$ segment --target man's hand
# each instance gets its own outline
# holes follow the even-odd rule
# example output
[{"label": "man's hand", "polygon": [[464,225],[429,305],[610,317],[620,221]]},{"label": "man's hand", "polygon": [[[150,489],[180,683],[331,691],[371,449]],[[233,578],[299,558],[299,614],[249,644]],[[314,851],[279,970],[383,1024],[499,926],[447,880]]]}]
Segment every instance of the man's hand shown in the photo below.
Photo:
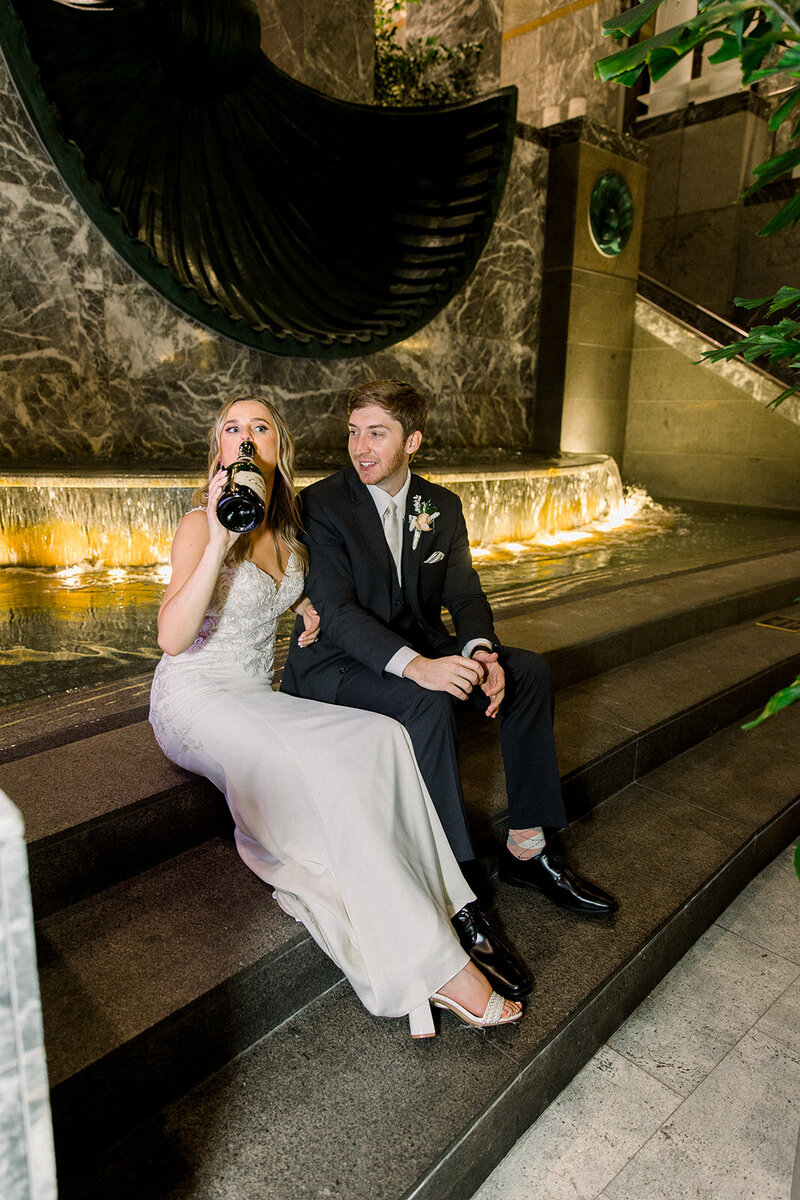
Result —
[{"label": "man's hand", "polygon": [[505,676],[503,668],[499,665],[497,653],[481,649],[473,651],[472,660],[480,663],[484,669],[485,674],[481,685],[481,689],[489,699],[489,704],[485,712],[486,716],[490,718],[496,717],[505,692]]},{"label": "man's hand", "polygon": [[484,667],[472,660],[460,655],[455,655],[433,659],[418,655],[404,668],[403,675],[427,690],[447,692],[460,700],[465,699],[476,685],[479,685],[484,677]]}]

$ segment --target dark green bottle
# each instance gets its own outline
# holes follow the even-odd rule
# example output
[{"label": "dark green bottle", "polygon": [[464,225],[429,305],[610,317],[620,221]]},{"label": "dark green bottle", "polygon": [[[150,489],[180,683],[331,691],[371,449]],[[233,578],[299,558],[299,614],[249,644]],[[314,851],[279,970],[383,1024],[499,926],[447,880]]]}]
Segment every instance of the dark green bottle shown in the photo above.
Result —
[{"label": "dark green bottle", "polygon": [[245,440],[240,445],[237,460],[227,468],[228,478],[217,505],[217,515],[221,524],[233,532],[246,533],[254,529],[263,521],[266,511],[266,481],[261,471],[254,461],[255,448],[251,441]]}]

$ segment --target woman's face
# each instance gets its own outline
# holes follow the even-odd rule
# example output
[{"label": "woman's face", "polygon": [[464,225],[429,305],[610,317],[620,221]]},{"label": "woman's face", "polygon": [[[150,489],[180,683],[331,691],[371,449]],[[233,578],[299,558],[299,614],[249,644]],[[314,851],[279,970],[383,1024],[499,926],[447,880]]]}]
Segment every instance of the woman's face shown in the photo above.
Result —
[{"label": "woman's face", "polygon": [[239,457],[239,447],[244,440],[250,440],[255,448],[255,462],[267,476],[274,472],[278,463],[279,436],[270,414],[261,403],[255,400],[242,400],[234,403],[229,410],[220,434],[220,466],[229,467]]}]

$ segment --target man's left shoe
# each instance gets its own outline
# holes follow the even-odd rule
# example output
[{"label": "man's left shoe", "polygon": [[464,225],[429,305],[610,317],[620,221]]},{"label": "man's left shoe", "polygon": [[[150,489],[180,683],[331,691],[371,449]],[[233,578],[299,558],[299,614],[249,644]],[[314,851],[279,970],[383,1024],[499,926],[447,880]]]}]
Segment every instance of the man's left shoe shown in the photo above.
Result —
[{"label": "man's left shoe", "polygon": [[494,990],[506,999],[520,1000],[532,991],[533,981],[525,968],[504,944],[490,925],[478,901],[472,901],[453,916],[452,921],[462,947],[489,982]]},{"label": "man's left shoe", "polygon": [[514,886],[535,888],[540,891],[557,905],[567,910],[585,915],[605,916],[614,913],[618,907],[617,901],[610,895],[575,872],[560,854],[549,850],[547,846],[538,854],[527,860],[517,859],[504,845],[499,858],[499,879]]}]

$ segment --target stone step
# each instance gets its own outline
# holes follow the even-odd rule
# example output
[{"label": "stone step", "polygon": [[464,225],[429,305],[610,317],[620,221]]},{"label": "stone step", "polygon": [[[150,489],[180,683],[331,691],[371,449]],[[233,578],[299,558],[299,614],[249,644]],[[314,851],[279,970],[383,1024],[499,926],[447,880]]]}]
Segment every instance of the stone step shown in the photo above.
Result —
[{"label": "stone step", "polygon": [[528,603],[506,613],[499,623],[501,640],[510,645],[530,646],[546,656],[557,688],[564,688],[670,646],[784,607],[800,599],[800,550],[790,550],[706,567],[699,566],[635,582],[626,582],[571,599],[566,596],[542,606]]},{"label": "stone step", "polygon": [[[670,646],[562,689],[557,694],[555,732],[564,794],[571,819],[589,809],[606,797],[763,703],[800,672],[800,634],[766,627],[750,620]],[[496,741],[473,724],[461,752],[466,798],[495,826],[504,819],[505,807],[502,763]],[[521,622],[509,621],[507,640],[525,644],[527,619]],[[775,615],[797,616],[798,610],[788,606]]]},{"label": "stone step", "polygon": [[116,1139],[143,1115],[181,1094],[342,979],[337,969],[317,948],[304,929],[279,909],[268,888],[239,861],[232,840],[213,839],[79,904],[36,923],[39,970],[54,1129],[60,1169]]},{"label": "stone step", "polygon": [[[75,1141],[61,1151],[61,1200],[139,1200],[145,1195],[156,1200],[295,1200],[300,1196],[335,1196],[361,1200],[466,1200],[524,1131],[753,876],[800,831],[800,705],[793,706],[748,734],[733,724],[611,796],[574,824],[565,840],[576,866],[620,896],[620,913],[606,921],[589,921],[560,911],[535,894],[497,885],[498,910],[509,938],[534,970],[537,982],[521,1024],[482,1034],[442,1013],[437,1039],[412,1043],[405,1022],[371,1018],[344,981],[333,987],[205,1081],[142,1123],[93,1162],[81,1158],[76,1118],[72,1118]],[[235,1041],[236,1005],[219,1013]],[[247,941],[247,922],[232,914],[231,932],[241,923]],[[88,1141],[95,1114],[86,1112]]]},{"label": "stone step", "polygon": [[[34,909],[39,917],[76,902],[212,836],[230,834],[231,824],[223,801],[212,785],[171,765],[160,752],[147,722],[141,721],[1,765],[0,785],[15,801],[25,818]],[[561,691],[557,703],[556,739],[569,811],[575,816],[646,771],[759,704],[800,669],[800,639],[794,634],[747,622],[661,651]],[[468,804],[491,826],[502,820],[505,810],[504,777],[494,730],[473,722],[462,750],[462,767]]]},{"label": "stone step", "polygon": [[[624,665],[561,689],[557,709],[556,737],[568,806],[573,815],[590,807],[672,753],[676,753],[765,700],[797,670],[800,652],[798,635],[751,624],[719,629],[686,643],[673,642],[679,626],[692,629],[741,611],[745,604],[729,592],[739,578],[737,565],[714,569],[712,583],[699,571],[667,581],[653,581],[647,629],[657,643],[661,627],[667,648],[640,660],[647,641],[641,627],[629,624],[642,605],[641,585],[614,592],[615,607],[585,598],[561,610],[557,626],[550,611],[500,620],[498,633],[506,643],[533,646],[572,662],[623,661]],[[227,810],[215,789],[164,760],[146,721],[141,719],[88,734],[95,721],[81,727],[83,737],[17,757],[0,766],[0,785],[21,809],[26,823],[34,909],[41,916],[67,906],[211,837],[231,832]],[[479,815],[478,843],[491,841],[491,826],[502,820],[505,809],[503,774],[497,746],[484,722],[472,723],[463,750],[465,788],[470,805]],[[800,590],[789,554],[758,562],[786,579],[765,581],[746,595]],[[577,650],[567,645],[566,632],[571,627]],[[718,571],[725,573],[724,591]]]},{"label": "stone step", "polygon": [[0,766],[0,784],[24,815],[34,915],[41,917],[79,901],[211,837],[232,834],[232,823],[223,797],[210,783],[171,764],[160,751],[146,719],[20,758]]},{"label": "stone step", "polygon": [[[145,871],[137,864],[130,878],[38,922],[46,1037],[52,1075],[54,1120],[60,1156],[83,1155],[119,1135],[131,1122],[193,1083],[330,986],[337,973],[271,900],[267,889],[239,863],[231,841],[219,837]],[[660,652],[563,691],[560,695],[557,740],[566,768],[567,792],[583,812],[719,727],[721,713],[739,718],[800,670],[800,637],[747,622]],[[78,752],[81,776],[94,753],[109,766],[103,781],[98,767],[94,796],[99,830],[115,864],[109,869],[95,850],[82,854],[97,860],[98,872],[114,871],[134,840],[150,770],[168,769],[153,740],[148,757],[145,724],[111,731],[4,766],[3,772],[37,768],[33,780],[44,798],[42,759],[50,763],[50,785],[68,796],[78,779],[68,780],[67,751]],[[465,787],[485,847],[495,847],[506,799],[493,725],[486,723],[464,746]],[[62,859],[50,858],[51,871],[68,858],[69,819],[59,803],[44,805],[39,820],[45,825],[57,812]],[[126,768],[138,791],[128,813],[102,801],[111,784],[122,787]],[[161,793],[152,800],[163,829],[172,840],[175,815]],[[39,855],[34,824],[32,852],[38,875],[47,867],[46,847]],[[158,839],[146,821],[142,846]],[[608,885],[604,870],[596,865],[589,872]],[[109,830],[120,821],[118,846]],[[13,796],[8,780],[0,776],[0,785]],[[86,833],[88,817],[73,837]]]}]

